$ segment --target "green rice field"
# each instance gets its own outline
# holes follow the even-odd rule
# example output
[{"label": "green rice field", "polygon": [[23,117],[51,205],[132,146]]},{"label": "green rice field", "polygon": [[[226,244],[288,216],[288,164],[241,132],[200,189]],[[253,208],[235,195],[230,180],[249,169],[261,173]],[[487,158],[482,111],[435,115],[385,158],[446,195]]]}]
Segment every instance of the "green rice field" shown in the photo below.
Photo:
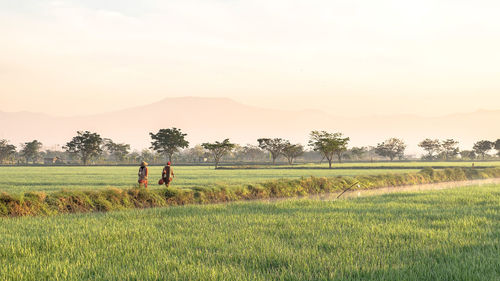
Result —
[{"label": "green rice field", "polygon": [[[473,163],[475,167],[500,166],[500,161],[451,161],[447,162],[443,161],[421,161],[389,162],[352,162],[334,163],[333,168],[365,167],[367,168],[382,167],[392,168],[397,167],[411,168],[432,167],[438,168],[441,167],[471,167]],[[307,164],[298,165],[296,166],[301,167],[328,168],[328,163],[318,164]]]},{"label": "green rice field", "polygon": [[[183,166],[173,167],[176,177],[172,183],[172,187],[185,188],[191,188],[242,185],[260,183],[272,179],[310,177],[308,176],[324,177],[366,175],[414,172],[425,166],[440,167],[470,167],[473,162],[379,162],[377,163],[349,163],[335,164],[334,169],[327,169],[327,164],[320,165],[316,164],[298,165],[292,167],[288,166],[271,166],[254,169],[239,169],[215,170],[209,166]],[[67,166],[53,167],[36,166],[32,167],[11,167],[5,166],[0,168],[0,192],[15,193],[34,191],[41,191],[45,192],[58,191],[62,189],[71,190],[82,190],[99,189],[111,187],[122,188],[131,188],[137,185],[137,175],[138,167],[128,166],[98,166],[76,167]],[[161,188],[157,184],[161,174],[162,166],[151,166],[149,172],[149,188]],[[486,166],[500,166],[500,162],[477,162],[475,167]]]},{"label": "green rice field", "polygon": [[[75,190],[86,190],[112,187],[123,188],[131,188],[137,185],[137,167],[0,167],[0,192],[15,193],[34,191],[58,191],[62,189]],[[336,169],[332,170],[324,169],[249,169],[227,170],[215,170],[211,167],[203,166],[182,166],[174,168],[175,178],[171,186],[182,188],[210,187],[220,185],[228,186],[258,183],[271,179],[282,178],[296,178],[314,176],[339,176],[368,175],[386,173],[402,173],[418,170],[410,169]],[[150,188],[162,188],[157,183],[161,176],[162,167],[152,165],[149,169],[149,182]]]},{"label": "green rice field", "polygon": [[100,213],[14,218],[0,218],[0,280],[423,280],[500,280],[500,185],[488,185],[433,191],[392,194],[337,201],[322,201],[293,199],[271,203],[253,202],[148,209]]}]

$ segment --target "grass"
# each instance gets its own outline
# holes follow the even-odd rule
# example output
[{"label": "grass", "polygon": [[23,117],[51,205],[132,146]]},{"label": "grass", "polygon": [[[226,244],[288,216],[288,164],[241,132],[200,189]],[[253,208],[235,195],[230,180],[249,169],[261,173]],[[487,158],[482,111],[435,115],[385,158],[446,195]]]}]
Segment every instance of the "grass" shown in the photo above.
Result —
[{"label": "grass", "polygon": [[[350,162],[336,163],[331,167],[334,169],[421,169],[426,167],[439,168],[466,167],[472,167],[472,163],[476,167],[480,167],[484,168],[489,167],[496,167],[500,166],[500,161],[435,161],[396,161],[392,162],[388,161],[382,162]],[[276,169],[287,169],[291,168],[296,169],[328,169],[328,163],[324,163],[320,164],[316,163],[307,163],[309,164],[288,165],[284,164],[276,165],[227,165],[220,167],[223,169],[242,169],[259,167],[257,168]]]},{"label": "grass", "polygon": [[291,200],[269,203],[254,202],[166,208],[44,217],[0,218],[0,280],[80,280],[84,279],[103,280],[354,280],[497,280],[500,275],[500,185],[489,185],[428,192],[404,193],[337,201]]},{"label": "grass", "polygon": [[48,193],[42,192],[25,192],[17,194],[0,193],[0,216],[51,215],[61,213],[100,212],[113,211],[134,208],[141,208],[162,207],[175,205],[216,203],[243,200],[305,196],[309,195],[329,193],[343,190],[350,187],[364,189],[408,185],[478,179],[496,178],[500,177],[500,168],[488,168],[484,169],[476,168],[459,168],[435,170],[431,168],[426,168],[417,173],[369,175],[361,175],[350,177],[306,177],[298,179],[276,179],[256,184],[207,186],[196,188],[165,188],[152,190],[143,188],[121,189],[114,188],[90,190],[66,190]]},{"label": "grass", "polygon": [[[327,164],[315,164],[295,165],[291,170],[289,166],[267,167],[255,169],[214,170],[213,167],[203,166],[182,166],[174,167],[176,177],[172,185],[179,188],[193,188],[212,187],[220,185],[225,186],[236,186],[259,183],[273,179],[285,178],[290,179],[313,176],[322,177],[371,175],[389,173],[405,173],[418,171],[421,167],[470,167],[473,162],[376,162],[374,163],[343,163],[334,165],[335,169],[331,170],[327,169]],[[138,167],[95,166],[85,167],[12,167],[5,166],[0,168],[0,192],[6,192],[11,194],[34,191],[51,192],[58,191],[62,189],[73,190],[83,190],[112,188],[128,189],[136,185]],[[156,183],[160,177],[162,167],[156,166],[150,166],[150,173],[149,182],[151,188],[160,188]],[[488,166],[500,166],[500,161],[493,162],[476,162],[475,167]]]},{"label": "grass", "polygon": [[[138,167],[0,167],[0,192],[6,192],[11,194],[34,191],[53,192],[63,189],[72,190],[79,190],[102,189],[113,187],[127,189],[137,185],[137,175]],[[303,170],[297,169],[263,169],[215,170],[211,167],[195,166],[174,166],[175,178],[172,185],[179,188],[189,188],[212,187],[219,185],[233,186],[260,183],[271,179],[284,178],[296,178],[312,176],[320,177],[367,175],[386,173],[405,173],[418,170],[409,169],[346,169],[342,170],[312,169]],[[149,173],[149,184],[151,188],[161,188],[157,184],[163,167],[151,166]]]},{"label": "grass", "polygon": [[139,188],[123,189],[115,188],[84,190],[65,190],[47,193],[38,191],[34,191],[18,193],[8,193],[4,192],[0,194],[0,216],[21,216],[50,215],[64,213],[104,212],[135,208],[145,208],[192,204],[205,204],[245,200],[305,196],[340,191],[347,188],[364,189],[408,185],[478,179],[496,178],[500,177],[500,168],[459,168],[435,170],[431,168],[426,168],[417,173],[366,175],[329,177],[304,177],[297,179],[276,179],[254,184],[205,186],[189,188],[175,188],[149,189]]},{"label": "grass", "polygon": [[[442,161],[407,161],[401,162],[397,161],[393,162],[385,161],[387,162],[354,162],[334,163],[334,167],[342,168],[353,167],[389,167],[387,168],[396,167],[404,167],[420,169],[422,167],[433,167],[437,168],[442,167],[471,167],[474,162],[474,167],[483,167],[500,166],[500,161],[448,161],[450,162]],[[297,166],[314,167],[328,167],[327,162],[322,164],[311,164],[299,165]]]}]

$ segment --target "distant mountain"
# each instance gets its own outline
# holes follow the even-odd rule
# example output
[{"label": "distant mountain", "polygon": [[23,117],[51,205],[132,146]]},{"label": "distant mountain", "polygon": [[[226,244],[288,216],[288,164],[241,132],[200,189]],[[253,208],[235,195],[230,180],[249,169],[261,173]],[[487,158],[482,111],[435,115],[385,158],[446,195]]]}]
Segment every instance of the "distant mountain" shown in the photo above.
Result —
[{"label": "distant mountain", "polygon": [[239,144],[255,143],[258,137],[281,137],[306,144],[310,130],[339,131],[350,137],[352,145],[374,145],[389,137],[401,137],[409,144],[409,153],[418,151],[416,144],[424,138],[455,138],[461,142],[461,147],[470,148],[474,142],[480,139],[494,140],[500,137],[500,110],[456,114],[437,117],[424,117],[411,115],[365,116],[353,118],[334,116],[321,111],[311,110],[298,111],[267,109],[245,105],[226,98],[208,98],[186,97],[184,98],[168,98],[152,104],[102,114],[71,117],[59,117],[36,113],[24,112],[7,113],[0,111],[0,138],[6,138],[16,145],[20,143],[37,139],[48,147],[52,147],[57,144],[62,145],[69,141],[77,130],[86,130],[95,131],[118,142],[125,142],[131,144],[133,148],[140,149],[150,146],[149,132],[155,132],[161,128],[178,127],[188,134],[188,140],[192,144],[229,138]]}]

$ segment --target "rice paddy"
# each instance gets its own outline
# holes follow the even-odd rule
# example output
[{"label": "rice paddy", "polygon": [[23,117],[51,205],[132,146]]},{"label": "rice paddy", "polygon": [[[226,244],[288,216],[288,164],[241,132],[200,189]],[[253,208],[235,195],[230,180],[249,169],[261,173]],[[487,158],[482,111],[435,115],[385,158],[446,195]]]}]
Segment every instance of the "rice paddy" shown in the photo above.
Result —
[{"label": "rice paddy", "polygon": [[[137,175],[138,167],[109,167],[95,166],[93,167],[0,167],[0,192],[6,192],[12,194],[23,192],[36,191],[50,192],[64,190],[81,190],[102,189],[110,187],[123,188],[131,188],[137,185]],[[338,176],[371,175],[385,173],[405,173],[419,170],[415,169],[335,169],[331,170],[325,169],[271,169],[267,168],[257,169],[217,170],[207,166],[181,166],[173,168],[176,176],[171,186],[181,188],[213,187],[218,185],[229,186],[260,183],[270,179],[285,178],[296,178],[312,176],[320,177],[325,176],[329,177]],[[161,188],[157,183],[161,176],[162,166],[150,166],[149,171],[149,188]]]},{"label": "rice paddy", "polygon": [[[28,217],[0,217],[0,280],[480,280],[498,280],[500,275],[500,184],[489,184],[434,191],[415,191],[337,200],[290,199],[268,202],[245,202],[144,209],[131,209],[104,213],[68,214]],[[372,175],[417,172],[421,166],[450,167],[450,163],[415,163],[341,164],[331,171],[320,165],[301,165],[290,167],[264,167],[249,169],[214,170],[206,166],[175,166],[176,179],[171,190],[209,190],[216,186],[235,187],[256,184],[275,179]],[[44,192],[98,190],[110,187],[128,189],[136,185],[137,167],[0,167],[0,191],[11,194],[35,191]],[[155,189],[162,167],[152,166],[150,170],[150,186]],[[488,162],[486,166],[498,166],[498,162]],[[454,165],[466,167],[472,163]]]},{"label": "rice paddy", "polygon": [[500,273],[500,185],[466,187],[437,191],[403,193],[336,201],[298,200],[293,199],[271,203],[255,202],[132,210],[104,213],[12,218],[0,218],[0,280],[7,280],[220,280],[498,280]]},{"label": "rice paddy", "polygon": [[[290,166],[269,166],[249,169],[245,168],[237,169],[226,169],[214,170],[212,166],[174,166],[176,177],[171,185],[180,188],[198,188],[220,186],[234,186],[259,183],[273,179],[310,177],[308,176],[323,177],[368,175],[395,173],[405,173],[418,171],[423,167],[471,167],[473,162],[379,162],[375,163],[347,163],[335,164],[334,169],[326,169],[328,164],[309,164]],[[5,166],[0,168],[0,192],[6,192],[11,194],[34,191],[48,192],[64,190],[85,190],[102,189],[110,187],[126,189],[131,188],[137,185],[137,173],[138,167],[132,166],[97,166],[77,167],[65,166],[55,167],[39,166],[13,167]],[[150,166],[149,175],[149,188],[160,188],[157,184],[162,170],[162,166]],[[500,162],[476,162],[475,167],[490,166],[500,166]]]}]

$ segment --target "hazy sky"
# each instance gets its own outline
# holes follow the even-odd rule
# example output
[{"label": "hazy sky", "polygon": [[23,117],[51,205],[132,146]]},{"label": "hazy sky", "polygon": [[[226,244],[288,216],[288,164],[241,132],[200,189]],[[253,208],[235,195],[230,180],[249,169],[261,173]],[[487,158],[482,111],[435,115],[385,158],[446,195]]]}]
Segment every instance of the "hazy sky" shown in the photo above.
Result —
[{"label": "hazy sky", "polygon": [[327,0],[323,1],[263,0],[177,0],[173,1],[91,0],[80,1],[0,0],[0,111],[19,111],[24,110],[66,115],[102,112],[150,103],[166,97],[191,96],[224,96],[248,104],[266,107],[294,109],[317,108],[339,115],[410,113],[429,115],[474,111],[478,109],[500,109],[500,1],[468,0]]}]

